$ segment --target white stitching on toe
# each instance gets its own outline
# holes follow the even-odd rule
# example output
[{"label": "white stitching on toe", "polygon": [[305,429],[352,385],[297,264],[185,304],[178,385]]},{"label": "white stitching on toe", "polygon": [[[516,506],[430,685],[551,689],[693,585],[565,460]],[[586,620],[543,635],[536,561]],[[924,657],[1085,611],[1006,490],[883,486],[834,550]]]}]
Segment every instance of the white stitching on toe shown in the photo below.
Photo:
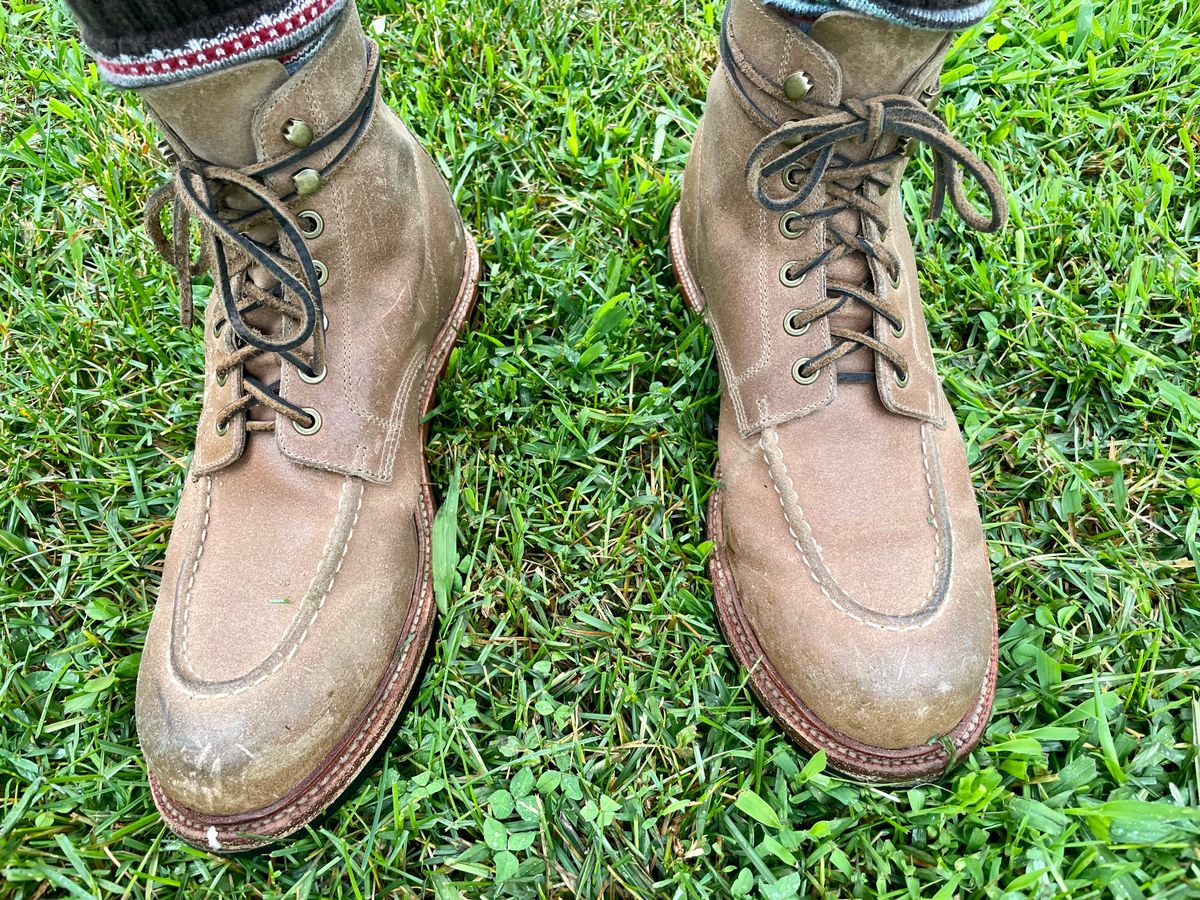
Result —
[{"label": "white stitching on toe", "polygon": [[[869,627],[895,632],[903,632],[925,627],[932,619],[926,618],[907,624],[892,624],[887,621],[904,617],[878,613],[880,621],[869,618],[847,605],[848,596],[838,587],[826,565],[819,546],[806,519],[793,483],[785,464],[782,451],[778,445],[778,433],[773,427],[763,430],[759,443],[775,490],[782,506],[789,533],[810,575],[822,593],[834,607],[853,620]],[[941,552],[942,537],[938,536],[933,585],[917,610],[923,610],[932,602],[945,564]],[[935,510],[933,499],[932,480],[926,463],[927,484],[930,492],[931,511]],[[806,535],[816,557],[814,561],[798,532]],[[944,599],[933,613],[933,617],[940,615],[947,605]],[[834,591],[829,590],[822,572],[833,583]],[[937,516],[935,512],[933,519],[936,526]]]},{"label": "white stitching on toe", "polygon": [[189,634],[189,623],[191,599],[195,580],[204,550],[208,532],[211,504],[211,477],[205,477],[203,481],[204,485],[204,515],[201,532],[200,542],[195,556],[187,585],[184,604],[183,616],[182,637],[181,641],[185,663],[190,671],[191,667],[188,638]]},{"label": "white stitching on toe", "polygon": [[[241,678],[231,679],[236,687],[214,692],[192,684],[182,686],[195,695],[215,699],[227,698],[241,694],[264,682],[273,675],[288,661],[294,657],[311,632],[333,589],[343,565],[356,528],[365,492],[361,481],[348,477],[344,481],[338,505],[340,510],[349,490],[356,484],[359,488],[359,495],[337,564],[308,621],[286,650],[276,648],[256,669],[276,657],[274,664],[249,682],[239,683]],[[193,680],[204,681],[192,669],[187,653],[188,608],[207,530],[210,494],[206,494],[205,530],[194,561],[184,606],[184,654],[187,661],[187,673]],[[322,565],[327,558],[336,538],[342,515],[338,514],[332,523],[314,575],[306,592],[306,601],[321,575]],[[295,634],[295,626],[288,628],[288,633]],[[206,489],[212,480],[206,478]]]}]

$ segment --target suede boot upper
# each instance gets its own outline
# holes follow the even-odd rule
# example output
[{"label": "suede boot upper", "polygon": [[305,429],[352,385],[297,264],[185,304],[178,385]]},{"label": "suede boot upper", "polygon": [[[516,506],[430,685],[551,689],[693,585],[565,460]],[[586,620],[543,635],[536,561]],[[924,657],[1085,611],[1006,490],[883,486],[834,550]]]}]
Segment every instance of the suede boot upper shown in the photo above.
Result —
[{"label": "suede boot upper", "polygon": [[[695,140],[673,229],[672,252],[685,292],[713,329],[723,388],[719,441],[721,487],[712,504],[714,588],[730,640],[766,704],[804,744],[827,749],[832,764],[866,778],[903,781],[936,772],[948,763],[942,740],[961,756],[982,732],[994,685],[994,608],[989,565],[961,439],[934,366],[898,184],[909,152],[922,142],[934,151],[938,210],[946,197],[973,226],[991,231],[1004,220],[1003,197],[991,171],[952,138],[926,105],[935,97],[948,35],[907,29],[843,11],[825,14],[806,30],[753,0],[730,0],[722,35],[722,60],[710,83],[706,110]],[[962,171],[980,181],[990,214],[971,208],[963,193]]]},{"label": "suede boot upper", "polygon": [[[415,677],[433,622],[429,551],[432,503],[425,481],[422,424],[434,382],[473,295],[478,262],[442,178],[415,139],[377,96],[378,55],[351,8],[315,58],[291,78],[275,60],[256,61],[189,82],[142,92],[179,158],[174,180],[151,207],[151,232],[180,268],[186,313],[190,303],[187,221],[200,222],[204,261],[215,285],[206,307],[204,399],[193,458],[172,536],[139,677],[137,704],[138,728],[159,805],[173,829],[214,849],[240,849],[303,826],[350,781],[386,733]],[[158,226],[159,209],[173,200],[176,235],[170,242]]]}]

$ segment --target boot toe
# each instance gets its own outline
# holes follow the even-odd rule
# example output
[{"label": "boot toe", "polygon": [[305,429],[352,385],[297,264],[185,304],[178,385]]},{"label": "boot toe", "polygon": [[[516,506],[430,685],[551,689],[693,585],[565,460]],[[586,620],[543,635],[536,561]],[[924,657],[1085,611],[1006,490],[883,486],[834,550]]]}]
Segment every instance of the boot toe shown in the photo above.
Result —
[{"label": "boot toe", "polygon": [[[320,765],[338,739],[342,718],[333,711],[349,698],[332,684],[323,698],[314,697],[316,687],[290,671],[282,673],[288,689],[269,688],[230,695],[215,688],[198,697],[192,685],[182,682],[168,671],[144,668],[139,683],[138,712],[139,733],[147,765],[161,798],[174,807],[172,818],[194,814],[210,817],[230,817],[268,809],[296,792]],[[314,721],[310,710],[326,706],[326,711]]]},{"label": "boot toe", "polygon": [[[803,651],[777,632],[759,638],[765,654],[802,705],[806,707],[834,733],[866,747],[897,751],[916,748],[953,736],[957,730],[972,731],[985,705],[991,656],[991,628],[973,626],[951,612],[944,625],[934,622],[912,632],[879,632],[853,620],[841,622],[841,640],[836,643],[807,640]],[[806,608],[813,600],[803,593],[792,600],[797,608]]]},{"label": "boot toe", "polygon": [[141,683],[138,713],[139,729],[144,756],[158,792],[175,807],[207,816],[232,816],[268,806],[284,798],[308,771],[297,746],[289,746],[289,759],[280,759],[278,734],[287,734],[286,727],[270,708],[265,709],[252,697],[242,701],[232,698],[200,705],[186,699],[179,686],[171,683],[170,677],[147,672]]},{"label": "boot toe", "polygon": [[710,512],[718,548],[714,564],[716,599],[736,654],[751,671],[751,684],[769,708],[804,745],[827,750],[835,767],[874,780],[913,780],[935,774],[949,762],[943,744],[961,758],[979,738],[990,707],[995,667],[995,621],[990,570],[976,510],[968,492],[952,489],[968,480],[960,454],[930,449],[929,477],[889,490],[910,490],[913,495],[884,516],[873,498],[847,504],[849,480],[829,481],[826,461],[810,473],[799,463],[790,464],[773,435],[764,437],[761,454],[730,452],[722,456],[722,488]]},{"label": "boot toe", "polygon": [[[249,517],[236,471],[219,491],[201,479],[188,483],[181,506],[183,524],[205,521],[193,508],[213,510],[206,533],[182,525],[175,530],[139,673],[136,709],[139,735],[158,798],[173,826],[198,817],[252,817],[257,829],[272,824],[271,807],[283,803],[296,815],[319,803],[307,795],[318,779],[322,801],[370,754],[365,742],[381,737],[372,716],[397,710],[391,699],[415,673],[431,618],[425,598],[414,606],[414,589],[423,586],[416,519],[364,498],[365,484],[350,477],[322,493],[302,482],[308,472],[291,474],[296,498],[278,483]],[[248,517],[257,522],[257,541],[272,549],[258,566],[245,565],[235,531]],[[227,506],[235,501],[244,507],[240,515]],[[304,530],[291,524],[308,519]]]},{"label": "boot toe", "polygon": [[811,578],[779,579],[779,571],[766,573],[735,562],[729,566],[738,608],[732,614],[743,618],[749,668],[765,659],[780,695],[815,721],[813,726],[838,742],[886,751],[908,750],[960,735],[974,734],[990,701],[989,681],[993,665],[994,629],[987,606],[990,596],[950,596],[937,617],[911,628],[885,628],[836,608]]}]

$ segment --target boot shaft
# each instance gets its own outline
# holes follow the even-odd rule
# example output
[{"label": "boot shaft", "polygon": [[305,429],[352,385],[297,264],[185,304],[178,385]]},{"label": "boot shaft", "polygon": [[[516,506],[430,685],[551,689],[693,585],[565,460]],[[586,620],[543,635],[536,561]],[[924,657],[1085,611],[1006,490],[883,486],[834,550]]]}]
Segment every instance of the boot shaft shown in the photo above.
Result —
[{"label": "boot shaft", "polygon": [[825,13],[807,26],[793,17],[778,12],[755,0],[728,0],[720,38],[721,61],[718,71],[735,89],[737,103],[767,131],[804,112],[804,102],[835,108],[844,101],[896,94],[932,97],[952,35],[944,32],[911,29],[847,11]]},{"label": "boot shaft", "polygon": [[[410,380],[421,367],[454,301],[466,258],[463,229],[453,201],[436,167],[406,128],[378,97],[378,51],[365,35],[352,5],[311,60],[291,77],[276,60],[260,60],[179,84],[141,91],[179,161],[176,196],[190,184],[210,222],[235,220],[232,229],[270,247],[273,235],[292,235],[297,247],[282,239],[273,252],[282,254],[301,290],[319,299],[320,311],[306,340],[284,352],[257,356],[242,369],[228,366],[243,326],[278,339],[278,312],[261,306],[242,317],[249,281],[264,291],[279,290],[280,277],[265,260],[240,258],[234,237],[215,238],[218,227],[204,235],[207,258],[226,257],[224,266],[212,266],[215,286],[206,314],[206,394],[192,470],[193,477],[220,471],[240,459],[250,430],[272,427],[279,450],[295,462],[382,481],[391,479]],[[260,402],[232,417],[227,416],[255,385],[277,384],[280,404]],[[320,423],[307,416],[294,427],[287,410],[319,410]],[[269,220],[246,230],[235,221],[239,215]]]},{"label": "boot shaft", "polygon": [[960,209],[959,165],[994,184],[985,166],[957,144],[926,106],[936,96],[939,73],[950,39],[948,34],[907,29],[848,12],[827,13],[807,27],[752,0],[729,0],[722,29],[720,62],[709,84],[707,104],[685,173],[680,206],[680,234],[696,279],[705,289],[730,403],[742,434],[817,413],[829,405],[848,382],[874,382],[880,401],[892,412],[941,425],[946,417],[921,308],[915,263],[897,185],[914,140],[933,144],[936,154],[935,212],[946,190]]}]

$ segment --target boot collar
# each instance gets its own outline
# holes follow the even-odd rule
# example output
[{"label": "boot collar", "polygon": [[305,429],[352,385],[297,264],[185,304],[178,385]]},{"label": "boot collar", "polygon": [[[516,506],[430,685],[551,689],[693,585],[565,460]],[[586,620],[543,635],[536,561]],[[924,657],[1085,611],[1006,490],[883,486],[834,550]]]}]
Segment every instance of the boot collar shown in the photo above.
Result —
[{"label": "boot collar", "polygon": [[192,157],[213,164],[240,168],[252,165],[258,158],[254,127],[255,114],[268,98],[286,82],[288,76],[285,67],[275,59],[260,59],[179,83],[141,89],[137,92],[146,103],[172,152],[163,154],[180,158]]},{"label": "boot collar", "polygon": [[885,94],[904,94],[930,101],[936,94],[937,78],[952,36],[947,33],[906,28],[852,12],[834,11],[819,17],[807,31],[795,20],[771,9],[758,0],[728,0],[719,42],[724,71],[742,108],[767,131],[799,116],[805,106],[838,107],[844,99],[865,99]]},{"label": "boot collar", "polygon": [[[138,91],[165,135],[174,157],[239,168],[249,168],[257,162],[294,155],[298,147],[286,139],[290,121],[303,122],[316,138],[345,119],[362,97],[363,88],[373,75],[371,50],[353,5],[332,25],[333,31],[317,54],[293,77],[278,60],[264,58],[177,84],[146,88]],[[353,72],[361,73],[360,79],[346,76]]]}]

